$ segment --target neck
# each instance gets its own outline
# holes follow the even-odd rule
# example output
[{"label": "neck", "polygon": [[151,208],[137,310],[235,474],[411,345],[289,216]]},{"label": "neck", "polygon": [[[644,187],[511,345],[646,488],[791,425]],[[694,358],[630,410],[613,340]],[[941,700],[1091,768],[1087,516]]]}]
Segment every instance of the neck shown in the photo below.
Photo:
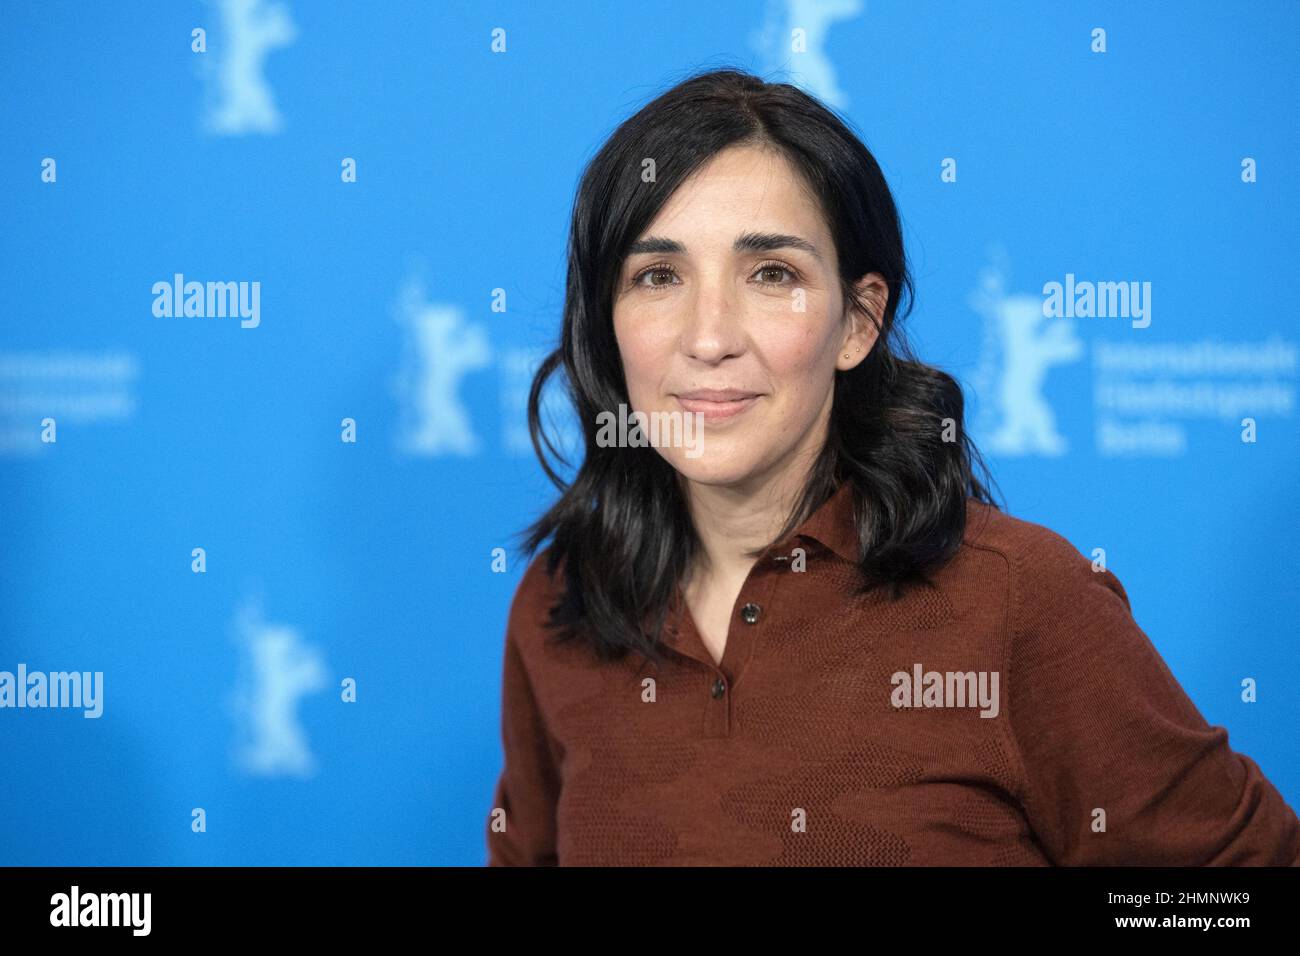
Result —
[{"label": "neck", "polygon": [[686,493],[693,524],[701,546],[690,572],[690,582],[693,588],[706,581],[743,581],[757,560],[748,553],[767,546],[784,526],[806,483],[809,468],[787,468],[782,472],[733,485],[708,485],[686,480]]}]

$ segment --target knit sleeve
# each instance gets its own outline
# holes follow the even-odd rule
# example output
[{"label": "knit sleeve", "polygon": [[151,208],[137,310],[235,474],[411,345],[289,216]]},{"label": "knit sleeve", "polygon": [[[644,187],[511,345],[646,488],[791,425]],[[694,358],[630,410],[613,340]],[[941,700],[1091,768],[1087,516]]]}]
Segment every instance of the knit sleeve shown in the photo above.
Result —
[{"label": "knit sleeve", "polygon": [[545,613],[538,582],[542,572],[540,556],[525,574],[513,599],[506,630],[501,699],[501,726],[504,760],[495,788],[487,835],[489,866],[551,866],[557,864],[555,816],[560,787],[554,747],[544,722],[520,646],[524,634],[540,634],[542,617]]},{"label": "knit sleeve", "polygon": [[1134,619],[1125,590],[1112,571],[1099,571],[1063,537],[1036,524],[1025,542],[1012,556],[1012,638],[1006,678],[1009,726],[1026,775],[1022,801],[1031,826],[1048,858],[1057,865],[1300,865],[1300,821],[1253,759],[1230,749],[1226,728],[1209,725]]}]

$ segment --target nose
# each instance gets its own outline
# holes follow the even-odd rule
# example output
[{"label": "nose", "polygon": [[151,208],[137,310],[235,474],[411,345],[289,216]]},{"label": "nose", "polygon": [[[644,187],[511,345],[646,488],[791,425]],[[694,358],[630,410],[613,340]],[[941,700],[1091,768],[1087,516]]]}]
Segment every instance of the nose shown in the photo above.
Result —
[{"label": "nose", "polygon": [[683,353],[699,361],[714,364],[726,358],[741,354],[744,350],[744,332],[738,302],[732,287],[721,277],[701,278],[697,283],[695,295],[687,307],[680,335],[680,346]]}]

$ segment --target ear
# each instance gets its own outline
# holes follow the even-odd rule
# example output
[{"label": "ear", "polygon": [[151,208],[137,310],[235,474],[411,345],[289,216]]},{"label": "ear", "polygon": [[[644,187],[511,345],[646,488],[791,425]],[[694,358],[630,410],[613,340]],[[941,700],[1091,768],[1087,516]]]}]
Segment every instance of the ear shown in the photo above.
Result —
[{"label": "ear", "polygon": [[869,273],[856,283],[856,288],[868,311],[867,315],[853,307],[851,303],[846,303],[846,327],[837,358],[837,368],[841,370],[851,369],[865,359],[877,341],[889,295],[888,283],[880,273]]}]

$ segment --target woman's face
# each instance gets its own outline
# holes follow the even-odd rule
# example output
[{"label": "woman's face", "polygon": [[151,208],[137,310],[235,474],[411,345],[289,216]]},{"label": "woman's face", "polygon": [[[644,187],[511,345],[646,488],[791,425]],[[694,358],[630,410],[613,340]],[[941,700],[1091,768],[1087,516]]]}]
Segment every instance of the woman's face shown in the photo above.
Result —
[{"label": "woman's face", "polygon": [[[672,445],[662,436],[655,449],[690,481],[757,491],[774,478],[787,478],[797,488],[826,439],[836,369],[849,369],[865,358],[875,340],[875,331],[865,317],[851,312],[847,321],[838,279],[836,250],[818,206],[792,167],[779,155],[748,146],[724,150],[681,185],[634,245],[622,268],[614,295],[613,320],[633,412],[676,413],[694,427],[697,411],[705,415],[699,450]],[[858,284],[879,316],[888,287],[874,272]],[[733,390],[735,400],[723,401],[706,390]]]}]

